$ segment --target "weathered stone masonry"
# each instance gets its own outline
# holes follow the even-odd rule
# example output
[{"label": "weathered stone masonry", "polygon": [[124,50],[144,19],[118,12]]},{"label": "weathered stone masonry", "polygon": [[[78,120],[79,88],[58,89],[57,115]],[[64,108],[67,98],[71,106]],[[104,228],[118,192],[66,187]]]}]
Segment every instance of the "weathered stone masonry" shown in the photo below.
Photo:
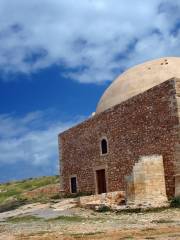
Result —
[{"label": "weathered stone masonry", "polygon": [[[180,132],[179,124],[180,98],[180,79],[170,79],[111,108],[66,131],[59,135],[61,172],[62,185],[63,189],[66,193],[70,193],[70,177],[75,175],[77,178],[78,192],[89,192],[96,193],[95,170],[103,168],[106,169],[107,191],[124,191],[126,186],[125,180],[125,176],[131,175],[135,162],[137,162],[140,156],[157,155],[162,155],[164,164],[166,191],[169,198],[175,195],[175,176],[176,178],[176,192],[178,188],[180,168],[180,142],[179,138]],[[102,137],[106,137],[108,141],[108,153],[105,155],[101,155],[100,148],[100,141]]]}]

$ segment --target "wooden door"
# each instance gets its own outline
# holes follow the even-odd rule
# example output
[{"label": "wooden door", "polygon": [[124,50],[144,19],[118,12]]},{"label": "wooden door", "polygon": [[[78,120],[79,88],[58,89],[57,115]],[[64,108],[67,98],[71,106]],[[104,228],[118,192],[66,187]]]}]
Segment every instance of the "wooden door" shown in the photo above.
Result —
[{"label": "wooden door", "polygon": [[97,170],[96,173],[97,184],[97,188],[98,194],[105,193],[107,192],[106,183],[105,169],[100,169],[102,170]]}]

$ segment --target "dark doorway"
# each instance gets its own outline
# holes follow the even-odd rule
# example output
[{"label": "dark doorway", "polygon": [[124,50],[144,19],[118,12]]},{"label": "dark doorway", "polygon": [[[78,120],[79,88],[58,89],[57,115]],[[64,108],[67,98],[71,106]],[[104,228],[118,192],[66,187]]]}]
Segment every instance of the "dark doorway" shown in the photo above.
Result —
[{"label": "dark doorway", "polygon": [[97,188],[98,194],[105,193],[107,192],[106,185],[105,169],[100,169],[102,170],[97,170],[96,173],[97,184]]},{"label": "dark doorway", "polygon": [[76,177],[71,177],[71,193],[77,193],[77,181]]}]

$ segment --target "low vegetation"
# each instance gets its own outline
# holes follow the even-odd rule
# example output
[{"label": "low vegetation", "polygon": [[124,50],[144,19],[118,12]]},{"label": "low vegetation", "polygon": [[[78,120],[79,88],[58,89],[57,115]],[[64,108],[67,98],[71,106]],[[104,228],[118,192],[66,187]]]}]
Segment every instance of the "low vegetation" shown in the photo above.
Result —
[{"label": "low vegetation", "polygon": [[93,194],[92,192],[77,192],[79,193],[75,193],[71,194],[73,193],[66,194],[62,197],[66,198],[74,198],[86,196],[89,196]]},{"label": "low vegetation", "polygon": [[171,207],[176,208],[180,208],[180,197],[176,197],[172,199],[170,205]]},{"label": "low vegetation", "polygon": [[11,217],[6,220],[6,222],[15,223],[31,222],[34,221],[32,222],[36,221],[43,220],[42,218],[34,216],[29,215],[27,216],[23,216]]},{"label": "low vegetation", "polygon": [[81,222],[87,220],[87,219],[80,216],[66,216],[62,215],[64,216],[59,216],[55,218],[51,219],[53,218],[46,220],[49,222],[54,221],[58,221],[73,222]]},{"label": "low vegetation", "polygon": [[[53,187],[59,184],[59,177],[57,176],[49,176],[47,177],[33,178],[20,181],[14,181],[9,183],[1,184],[0,185],[0,212],[11,210],[20,206],[26,203],[37,202],[48,202],[48,201],[57,199],[60,197],[58,192],[48,194],[48,191],[42,191],[43,187],[45,189],[49,186]],[[36,193],[32,194],[34,190],[35,192]]]},{"label": "low vegetation", "polygon": [[82,233],[84,234],[76,233],[70,235],[76,239],[77,238],[84,238],[85,236],[89,237],[87,236],[93,236],[98,234],[102,234],[105,232],[90,232],[86,233]]},{"label": "low vegetation", "polygon": [[101,205],[95,210],[98,212],[103,212],[101,213],[111,211],[111,208],[105,205]]},{"label": "low vegetation", "polygon": [[174,221],[169,219],[160,219],[151,221],[153,223],[162,224],[163,223],[167,224],[168,223],[174,223]]}]

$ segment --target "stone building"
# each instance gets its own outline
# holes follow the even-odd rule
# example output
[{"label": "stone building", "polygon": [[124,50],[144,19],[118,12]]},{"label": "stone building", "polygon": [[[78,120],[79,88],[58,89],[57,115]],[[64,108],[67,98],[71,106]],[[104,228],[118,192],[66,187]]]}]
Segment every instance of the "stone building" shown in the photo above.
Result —
[{"label": "stone building", "polygon": [[142,198],[141,194],[146,192],[146,196],[159,194],[169,198],[180,194],[180,103],[180,58],[168,57],[144,63],[136,66],[128,70],[118,77],[107,89],[97,105],[96,113],[92,117],[76,126],[64,132],[59,135],[60,161],[60,172],[63,190],[67,193],[85,192],[86,193],[100,193],[118,191],[126,191],[130,200],[134,200],[137,192]]}]

